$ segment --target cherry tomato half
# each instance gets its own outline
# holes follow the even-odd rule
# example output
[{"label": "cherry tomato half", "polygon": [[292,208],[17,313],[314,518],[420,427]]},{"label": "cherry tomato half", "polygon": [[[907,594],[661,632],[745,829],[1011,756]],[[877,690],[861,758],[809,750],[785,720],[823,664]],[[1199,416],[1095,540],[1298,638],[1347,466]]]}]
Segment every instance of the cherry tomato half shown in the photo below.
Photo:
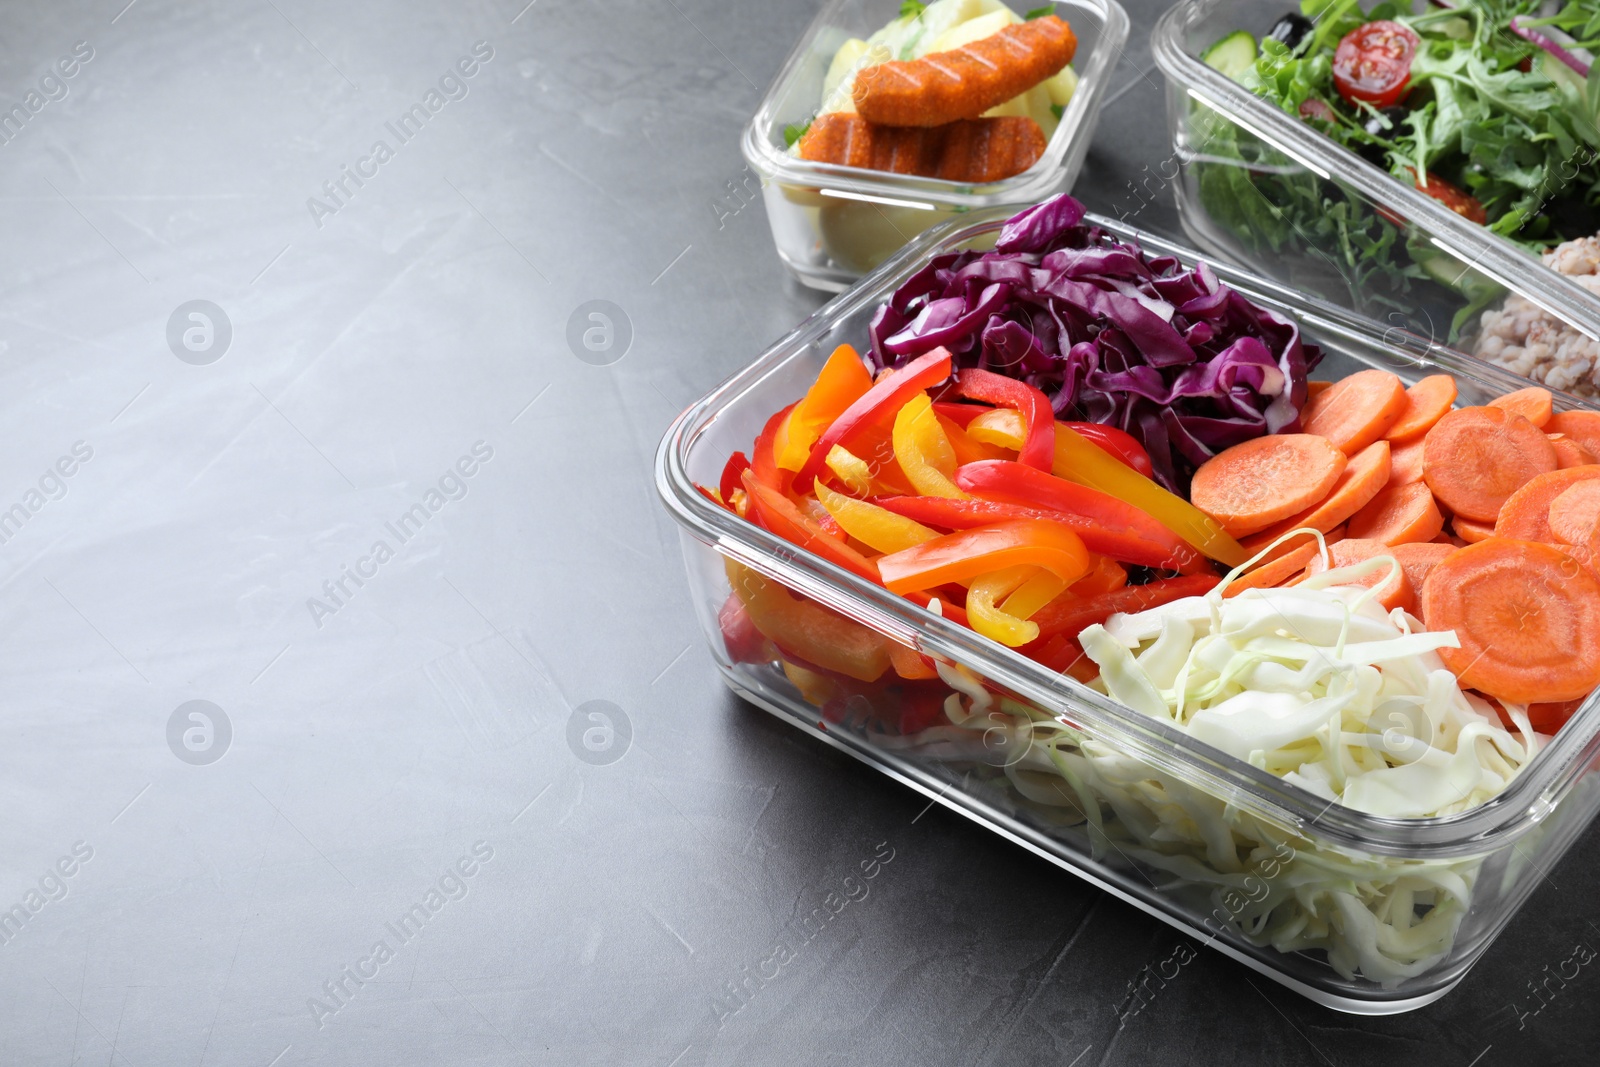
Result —
[{"label": "cherry tomato half", "polygon": [[1427,174],[1425,180],[1416,183],[1416,188],[1468,220],[1481,225],[1487,225],[1487,213],[1481,202],[1471,195],[1454,185],[1431,174]]},{"label": "cherry tomato half", "polygon": [[1398,103],[1408,89],[1411,64],[1419,43],[1417,35],[1407,27],[1392,21],[1380,20],[1355,28],[1340,41],[1333,60],[1333,77],[1336,89],[1348,101],[1367,101],[1380,109]]}]

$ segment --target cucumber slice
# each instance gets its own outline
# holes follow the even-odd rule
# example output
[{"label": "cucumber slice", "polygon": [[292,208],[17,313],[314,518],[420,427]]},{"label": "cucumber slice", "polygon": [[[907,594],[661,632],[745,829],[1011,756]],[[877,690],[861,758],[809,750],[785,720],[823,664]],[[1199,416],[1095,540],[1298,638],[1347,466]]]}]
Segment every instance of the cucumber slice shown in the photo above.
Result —
[{"label": "cucumber slice", "polygon": [[1236,79],[1253,65],[1258,55],[1256,39],[1247,31],[1239,30],[1221,39],[1208,48],[1201,56],[1203,62],[1227,76]]}]

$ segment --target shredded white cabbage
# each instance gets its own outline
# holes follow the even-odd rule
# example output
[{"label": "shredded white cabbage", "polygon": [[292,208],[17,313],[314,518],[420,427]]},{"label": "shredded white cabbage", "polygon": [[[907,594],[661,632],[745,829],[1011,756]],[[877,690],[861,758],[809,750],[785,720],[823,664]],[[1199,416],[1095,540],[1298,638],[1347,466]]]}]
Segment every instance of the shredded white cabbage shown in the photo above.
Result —
[{"label": "shredded white cabbage", "polygon": [[[1353,567],[1330,570],[1288,589],[1251,589],[1225,599],[1221,589],[1090,627],[1079,636],[1085,652],[1101,668],[1097,687],[1117,701],[1344,807],[1393,819],[1443,816],[1473,808],[1501,791],[1535,754],[1539,740],[1521,707],[1507,708],[1518,730],[1507,731],[1487,702],[1462,691],[1436,652],[1456,645],[1454,633],[1429,633],[1405,611],[1383,612],[1372,590],[1346,584],[1396,562],[1380,556]],[[1209,927],[1230,927],[1252,944],[1284,951],[1322,950],[1337,973],[1391,987],[1429,970],[1450,953],[1483,857],[1426,862],[1352,853],[1308,841],[1082,732],[1060,717],[994,694],[964,668],[940,663],[940,675],[954,691],[945,704],[949,723],[898,742],[929,757],[1000,765],[1016,793],[1086,829],[1096,859],[1122,859],[1175,876],[1162,893],[1203,897]]]}]

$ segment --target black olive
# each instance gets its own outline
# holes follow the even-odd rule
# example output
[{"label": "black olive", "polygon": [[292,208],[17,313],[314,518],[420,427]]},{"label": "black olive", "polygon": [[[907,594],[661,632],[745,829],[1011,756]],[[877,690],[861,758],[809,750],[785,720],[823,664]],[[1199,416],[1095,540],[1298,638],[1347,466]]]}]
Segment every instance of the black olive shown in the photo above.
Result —
[{"label": "black olive", "polygon": [[1387,151],[1382,147],[1368,143],[1352,146],[1356,154],[1378,168],[1387,170]]},{"label": "black olive", "polygon": [[1379,112],[1383,120],[1388,120],[1387,128],[1378,116],[1369,116],[1363,125],[1364,130],[1372,136],[1391,141],[1397,138],[1402,131],[1404,120],[1409,113],[1405,107],[1389,107]]},{"label": "black olive", "polygon": [[1268,37],[1279,41],[1292,51],[1295,50],[1314,26],[1310,20],[1297,13],[1288,13],[1278,20],[1269,32]]}]

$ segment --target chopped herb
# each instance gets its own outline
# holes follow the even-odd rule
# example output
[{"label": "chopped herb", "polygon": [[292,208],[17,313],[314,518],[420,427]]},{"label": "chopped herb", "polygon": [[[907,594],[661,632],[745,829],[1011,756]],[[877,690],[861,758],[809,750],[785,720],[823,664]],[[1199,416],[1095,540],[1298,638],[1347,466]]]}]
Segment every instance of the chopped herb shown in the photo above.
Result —
[{"label": "chopped herb", "polygon": [[808,120],[802,124],[786,124],[783,130],[786,147],[792,148],[797,142],[803,138],[814,120]]},{"label": "chopped herb", "polygon": [[1065,109],[1063,105],[1051,104],[1050,109],[1052,113],[1058,121],[1062,118]]},{"label": "chopped herb", "polygon": [[1024,15],[1025,20],[1033,20],[1038,18],[1045,17],[1055,14],[1055,9],[1054,4],[1047,4],[1047,5],[1032,9]]},{"label": "chopped herb", "polygon": [[921,16],[928,5],[917,0],[902,0],[899,10],[900,17],[905,18],[912,18]]}]

